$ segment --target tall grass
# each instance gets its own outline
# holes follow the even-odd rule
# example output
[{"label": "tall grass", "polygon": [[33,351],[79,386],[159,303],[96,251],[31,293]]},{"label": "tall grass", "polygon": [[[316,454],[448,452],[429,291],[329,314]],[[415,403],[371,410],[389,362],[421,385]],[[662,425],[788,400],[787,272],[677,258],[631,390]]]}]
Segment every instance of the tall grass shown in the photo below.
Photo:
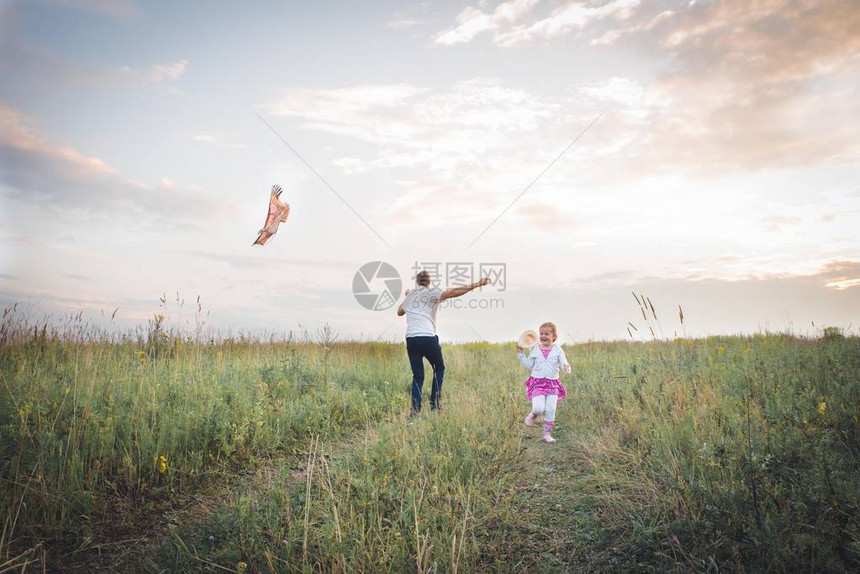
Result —
[{"label": "tall grass", "polygon": [[148,333],[117,339],[72,321],[64,327],[31,326],[13,313],[6,314],[0,335],[0,497],[4,509],[0,556],[8,561],[15,550],[46,540],[57,552],[90,539],[92,518],[109,513],[117,498],[135,503],[180,492],[198,483],[207,472],[239,464],[254,457],[302,450],[314,434],[335,438],[383,417],[405,402],[401,393],[392,389],[401,376],[395,345],[332,343],[323,350],[314,342],[264,342],[248,339],[231,339],[204,343],[167,332],[152,323]]},{"label": "tall grass", "polygon": [[228,470],[270,459],[276,478],[263,486],[240,483],[214,514],[181,525],[137,567],[195,572],[211,566],[268,571],[452,571],[666,570],[849,571],[860,568],[860,340],[839,335],[814,340],[778,335],[621,343],[589,343],[565,348],[575,370],[565,381],[570,397],[559,406],[556,445],[544,445],[521,425],[527,409],[522,382],[528,374],[517,365],[511,345],[472,344],[443,347],[447,364],[442,413],[425,412],[409,419],[409,371],[403,345],[339,342],[333,330],[319,333],[322,342],[236,338],[212,341],[177,335],[151,323],[145,332],[116,340],[76,326],[71,333],[32,326],[8,313],[0,330],[0,492],[4,513],[0,565],[41,544],[55,564],[64,550],[98,542],[97,523],[117,508],[186,496],[197,485]]},{"label": "tall grass", "polygon": [[200,541],[182,549],[176,542],[163,549],[160,565],[193,570],[197,555],[217,556],[225,564],[245,562],[275,571],[458,571],[661,570],[850,571],[860,564],[858,433],[860,348],[856,339],[813,341],[771,335],[689,341],[576,345],[567,350],[575,367],[569,402],[562,403],[557,421],[559,445],[548,447],[522,431],[524,373],[517,370],[511,349],[500,345],[467,345],[445,348],[449,363],[445,414],[423,416],[411,425],[399,418],[376,429],[350,451],[318,463],[326,445],[314,447],[299,482],[286,468],[277,489],[241,497],[210,521],[185,528],[179,539]]}]

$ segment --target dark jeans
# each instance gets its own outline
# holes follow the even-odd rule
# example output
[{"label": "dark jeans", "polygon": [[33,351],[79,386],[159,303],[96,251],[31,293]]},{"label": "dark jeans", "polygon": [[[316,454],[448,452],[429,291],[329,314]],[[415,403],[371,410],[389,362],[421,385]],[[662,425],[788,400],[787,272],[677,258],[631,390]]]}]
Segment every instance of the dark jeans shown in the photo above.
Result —
[{"label": "dark jeans", "polygon": [[412,388],[412,412],[417,413],[421,411],[422,393],[424,378],[424,369],[423,358],[427,359],[433,370],[433,375],[430,401],[431,409],[438,409],[440,405],[441,392],[444,374],[444,363],[441,348],[437,336],[417,336],[406,338],[407,351],[413,375]]}]

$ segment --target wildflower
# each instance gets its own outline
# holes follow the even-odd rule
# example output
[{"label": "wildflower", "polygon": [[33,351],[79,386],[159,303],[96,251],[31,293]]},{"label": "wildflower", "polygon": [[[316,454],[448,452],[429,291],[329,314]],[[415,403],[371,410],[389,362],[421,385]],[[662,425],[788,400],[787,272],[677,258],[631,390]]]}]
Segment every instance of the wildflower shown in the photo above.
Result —
[{"label": "wildflower", "polygon": [[93,469],[98,470],[100,467],[101,462],[97,459],[93,461]]},{"label": "wildflower", "polygon": [[239,574],[244,574],[247,568],[247,563],[243,562],[238,562],[236,565],[236,572]]},{"label": "wildflower", "polygon": [[159,470],[160,474],[165,474],[167,470],[167,458],[163,455],[158,458],[160,459],[159,466]]},{"label": "wildflower", "polygon": [[28,403],[21,407],[17,409],[19,416],[24,422],[32,411],[32,405]]},{"label": "wildflower", "polygon": [[719,356],[723,356],[725,351],[724,347],[721,344],[717,349],[717,353]]}]

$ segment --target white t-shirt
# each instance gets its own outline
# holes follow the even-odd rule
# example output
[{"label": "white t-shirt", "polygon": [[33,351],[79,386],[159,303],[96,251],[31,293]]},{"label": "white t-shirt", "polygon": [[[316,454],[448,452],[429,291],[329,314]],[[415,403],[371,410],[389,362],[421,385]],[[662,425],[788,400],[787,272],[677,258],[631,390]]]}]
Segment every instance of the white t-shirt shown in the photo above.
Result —
[{"label": "white t-shirt", "polygon": [[406,297],[402,306],[406,314],[407,328],[405,337],[426,336],[436,336],[435,322],[437,310],[441,301],[442,290],[438,288],[429,288],[425,286],[421,286],[407,292]]}]

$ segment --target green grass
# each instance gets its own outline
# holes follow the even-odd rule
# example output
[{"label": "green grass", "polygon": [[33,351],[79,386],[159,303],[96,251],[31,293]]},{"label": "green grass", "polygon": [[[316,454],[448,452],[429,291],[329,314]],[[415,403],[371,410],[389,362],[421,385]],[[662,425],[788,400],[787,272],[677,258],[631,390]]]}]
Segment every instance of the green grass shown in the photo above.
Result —
[{"label": "green grass", "polygon": [[[528,410],[522,383],[529,374],[518,365],[511,345],[472,344],[443,347],[447,365],[442,412],[408,418],[410,372],[403,345],[347,342],[320,344],[243,338],[201,344],[158,330],[117,341],[91,334],[75,337],[29,326],[9,315],[0,332],[0,491],[4,518],[0,562],[63,565],[93,557],[87,551],[134,532],[146,550],[125,557],[136,570],[206,571],[217,566],[242,571],[401,571],[504,572],[722,570],[785,571],[851,571],[860,567],[860,420],[860,340],[835,335],[813,341],[778,334],[640,343],[593,343],[566,347],[575,371],[564,379],[570,396],[559,405],[555,446],[539,442],[540,429],[524,429],[522,419]],[[174,515],[164,509],[184,507],[201,491],[213,493],[203,511]],[[165,527],[159,537],[147,534],[155,523]]]}]

